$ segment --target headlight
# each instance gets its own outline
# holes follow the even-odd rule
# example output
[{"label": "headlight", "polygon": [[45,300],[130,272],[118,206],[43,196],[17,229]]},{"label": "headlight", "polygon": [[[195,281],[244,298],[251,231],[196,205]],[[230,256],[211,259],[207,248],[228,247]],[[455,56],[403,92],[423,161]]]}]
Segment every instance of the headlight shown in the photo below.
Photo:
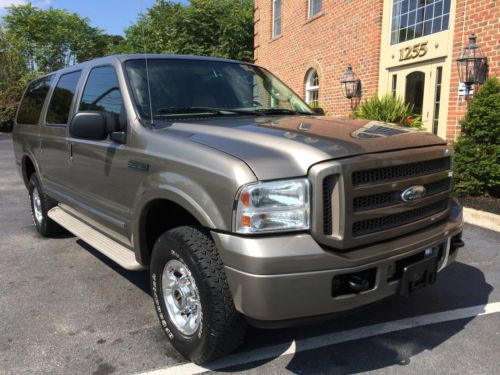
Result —
[{"label": "headlight", "polygon": [[308,179],[295,179],[282,181],[258,183],[246,185],[241,189],[237,198],[234,221],[234,230],[239,233],[254,233],[288,231],[309,229],[310,222],[309,183]]}]

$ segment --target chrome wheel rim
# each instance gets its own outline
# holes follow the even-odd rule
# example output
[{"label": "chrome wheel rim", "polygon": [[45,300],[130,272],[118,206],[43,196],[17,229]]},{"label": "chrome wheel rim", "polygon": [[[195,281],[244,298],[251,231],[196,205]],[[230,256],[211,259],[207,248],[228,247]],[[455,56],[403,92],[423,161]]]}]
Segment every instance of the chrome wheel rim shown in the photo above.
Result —
[{"label": "chrome wheel rim", "polygon": [[185,264],[178,260],[172,259],[165,266],[162,275],[162,285],[164,301],[171,321],[180,332],[186,335],[193,335],[198,329],[201,322],[202,312],[198,289],[191,273]]},{"label": "chrome wheel rim", "polygon": [[39,225],[41,223],[43,219],[42,208],[41,199],[38,191],[36,187],[35,187],[32,194],[32,201],[33,211],[35,219]]}]

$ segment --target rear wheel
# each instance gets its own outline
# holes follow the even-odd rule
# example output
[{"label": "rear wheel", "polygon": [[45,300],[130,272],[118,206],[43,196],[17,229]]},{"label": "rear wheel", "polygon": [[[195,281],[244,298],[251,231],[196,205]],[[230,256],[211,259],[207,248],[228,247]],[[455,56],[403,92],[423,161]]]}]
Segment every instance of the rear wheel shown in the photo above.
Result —
[{"label": "rear wheel", "polygon": [[39,180],[37,175],[35,173],[31,175],[28,187],[28,191],[30,200],[30,204],[33,222],[38,233],[45,237],[50,237],[59,234],[65,230],[62,227],[48,217],[48,211],[57,205],[57,202],[44,194]]},{"label": "rear wheel", "polygon": [[193,362],[199,364],[210,361],[229,353],[238,347],[244,337],[246,324],[244,318],[235,309],[223,266],[214,243],[207,230],[196,227],[180,227],[168,231],[159,238],[154,246],[150,269],[152,290],[155,306],[161,324],[174,347],[182,354]]}]

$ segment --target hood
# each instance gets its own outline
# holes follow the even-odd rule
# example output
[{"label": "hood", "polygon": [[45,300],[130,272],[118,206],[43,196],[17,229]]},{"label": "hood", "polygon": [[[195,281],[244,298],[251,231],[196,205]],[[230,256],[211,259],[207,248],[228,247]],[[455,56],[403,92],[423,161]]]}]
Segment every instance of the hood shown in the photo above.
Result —
[{"label": "hood", "polygon": [[419,147],[446,144],[443,140],[433,134],[409,128],[367,120],[356,120],[317,116],[291,116],[287,117],[258,117],[205,119],[196,123],[186,122],[169,122],[163,127],[157,128],[156,132],[187,138],[191,141],[211,147],[241,159],[249,166],[260,180],[278,179],[306,175],[311,166],[323,161],[373,153]]}]

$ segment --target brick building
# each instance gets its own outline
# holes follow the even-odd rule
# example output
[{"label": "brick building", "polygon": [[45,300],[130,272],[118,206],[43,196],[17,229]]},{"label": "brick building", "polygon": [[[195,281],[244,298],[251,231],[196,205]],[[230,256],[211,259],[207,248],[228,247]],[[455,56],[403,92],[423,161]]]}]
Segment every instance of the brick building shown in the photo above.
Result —
[{"label": "brick building", "polygon": [[266,67],[276,74],[311,104],[320,106],[333,115],[348,115],[351,110],[350,101],[344,97],[340,80],[349,63],[362,83],[362,100],[377,94],[393,93],[412,103],[420,114],[427,129],[450,141],[457,137],[458,123],[466,108],[463,89],[459,83],[456,60],[465,45],[469,34],[475,33],[480,47],[488,59],[489,76],[498,76],[500,71],[500,2],[495,0],[255,0],[255,42],[254,57],[256,64]]}]

